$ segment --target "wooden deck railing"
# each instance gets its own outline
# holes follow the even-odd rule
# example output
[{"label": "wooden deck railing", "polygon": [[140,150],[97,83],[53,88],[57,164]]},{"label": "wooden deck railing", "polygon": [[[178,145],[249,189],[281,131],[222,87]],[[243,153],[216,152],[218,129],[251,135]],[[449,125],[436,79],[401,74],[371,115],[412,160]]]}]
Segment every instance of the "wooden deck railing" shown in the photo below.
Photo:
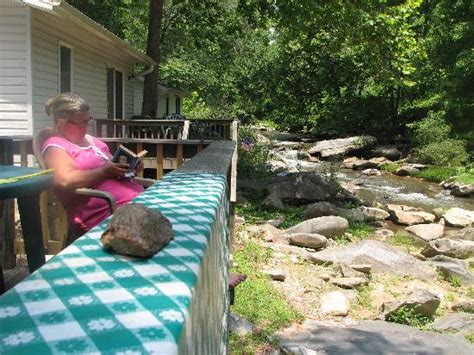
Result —
[{"label": "wooden deck railing", "polygon": [[188,139],[189,121],[183,120],[130,120],[108,119],[95,119],[96,125],[96,131],[95,135],[100,138],[107,137],[141,139]]},{"label": "wooden deck railing", "polygon": [[238,129],[238,121],[231,119],[208,119],[186,120],[164,120],[162,119],[142,120],[102,119],[96,119],[96,137],[144,139],[163,139],[220,140],[233,140],[233,131]]}]

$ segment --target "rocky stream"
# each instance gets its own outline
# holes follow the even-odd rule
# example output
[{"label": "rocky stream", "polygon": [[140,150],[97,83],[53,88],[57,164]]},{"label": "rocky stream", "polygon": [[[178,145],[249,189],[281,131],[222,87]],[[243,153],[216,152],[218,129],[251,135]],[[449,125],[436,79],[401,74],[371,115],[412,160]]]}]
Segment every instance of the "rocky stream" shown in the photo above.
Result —
[{"label": "rocky stream", "polygon": [[[280,346],[268,352],[278,354],[472,354],[474,335],[474,185],[446,184],[442,186],[409,176],[414,171],[426,168],[422,165],[410,163],[397,147],[377,146],[375,137],[357,137],[315,142],[302,141],[299,137],[263,132],[259,139],[271,148],[273,159],[266,164],[272,176],[259,180],[239,180],[238,203],[245,204],[248,198],[257,195],[265,196],[264,207],[276,210],[289,206],[304,206],[304,221],[287,229],[279,228],[283,218],[256,225],[247,224],[240,218],[238,232],[241,242],[255,237],[274,252],[264,271],[293,307],[305,315],[306,321],[274,334]],[[373,226],[373,232],[363,237],[351,235],[347,230],[353,221]],[[401,166],[394,174],[381,171],[381,165],[395,162]],[[241,319],[235,325],[235,332],[253,331],[251,325],[244,327]],[[424,321],[422,325],[403,321],[411,318]]]}]

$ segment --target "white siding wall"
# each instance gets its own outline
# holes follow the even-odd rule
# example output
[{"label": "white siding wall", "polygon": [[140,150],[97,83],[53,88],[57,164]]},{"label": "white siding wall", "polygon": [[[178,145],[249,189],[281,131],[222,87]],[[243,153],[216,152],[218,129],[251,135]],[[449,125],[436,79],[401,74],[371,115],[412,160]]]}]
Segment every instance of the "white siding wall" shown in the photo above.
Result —
[{"label": "white siding wall", "polygon": [[73,47],[72,52],[73,81],[72,86],[73,91],[81,95],[91,106],[91,114],[98,118],[107,118],[106,67],[114,67],[124,73],[125,106],[125,118],[133,116],[133,86],[128,78],[133,72],[134,60],[122,53],[120,49],[94,36],[79,26],[58,16],[32,9],[32,36],[33,88],[33,107],[34,127],[35,131],[52,125],[52,120],[44,113],[44,104],[47,99],[58,93],[59,67],[59,42],[61,41]]},{"label": "white siding wall", "polygon": [[31,65],[29,60],[30,52],[30,9],[17,3],[5,0],[0,0],[0,136],[23,136],[32,134],[31,111]]},{"label": "white siding wall", "polygon": [[141,81],[137,79],[133,79],[134,87],[134,111],[133,111],[135,116],[140,116],[141,114],[142,107],[143,93],[143,89],[144,83]]}]

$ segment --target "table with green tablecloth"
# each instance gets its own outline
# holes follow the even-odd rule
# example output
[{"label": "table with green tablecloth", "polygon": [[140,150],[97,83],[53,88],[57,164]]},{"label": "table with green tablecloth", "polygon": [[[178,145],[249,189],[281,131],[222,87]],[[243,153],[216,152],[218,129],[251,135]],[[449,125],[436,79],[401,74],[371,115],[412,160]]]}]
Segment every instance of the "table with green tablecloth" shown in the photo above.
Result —
[{"label": "table with green tablecloth", "polygon": [[123,354],[158,353],[162,354],[193,353],[213,354],[226,352],[228,297],[227,293],[228,231],[228,203],[226,178],[222,175],[191,173],[170,173],[132,201],[160,211],[172,222],[175,237],[166,247],[152,258],[140,259],[109,253],[103,249],[100,237],[110,220],[105,221],[80,238],[19,284],[0,298],[0,354],[19,353],[32,354],[55,353],[90,353]]},{"label": "table with green tablecloth", "polygon": [[51,185],[52,179],[52,175],[50,170],[44,170],[36,168],[20,167],[9,165],[0,165],[0,200],[17,198],[20,217],[26,254],[30,271],[32,272],[45,263],[45,257],[42,232],[39,199],[40,193],[45,190]]}]

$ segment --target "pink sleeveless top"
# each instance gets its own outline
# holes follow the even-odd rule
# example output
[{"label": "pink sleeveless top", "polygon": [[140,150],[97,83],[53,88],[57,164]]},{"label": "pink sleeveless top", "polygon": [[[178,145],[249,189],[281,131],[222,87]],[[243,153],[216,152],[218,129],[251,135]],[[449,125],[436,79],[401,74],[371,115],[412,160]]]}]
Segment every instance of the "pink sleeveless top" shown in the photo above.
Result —
[{"label": "pink sleeveless top", "polygon": [[[73,226],[84,233],[102,221],[111,214],[107,202],[103,199],[92,197],[78,195],[73,192],[60,189],[55,189],[56,193],[66,209],[69,221]],[[97,168],[103,165],[105,161],[111,159],[112,156],[107,145],[98,139],[86,134],[86,139],[90,144],[84,148],[76,145],[64,138],[60,137],[51,137],[47,139],[42,148],[43,156],[48,148],[53,147],[61,149],[68,153],[74,161],[74,167],[79,170],[88,170]],[[91,187],[91,188],[111,193],[115,199],[117,208],[118,207],[129,202],[140,193],[144,191],[143,187],[133,181],[116,179],[106,179]]]}]

